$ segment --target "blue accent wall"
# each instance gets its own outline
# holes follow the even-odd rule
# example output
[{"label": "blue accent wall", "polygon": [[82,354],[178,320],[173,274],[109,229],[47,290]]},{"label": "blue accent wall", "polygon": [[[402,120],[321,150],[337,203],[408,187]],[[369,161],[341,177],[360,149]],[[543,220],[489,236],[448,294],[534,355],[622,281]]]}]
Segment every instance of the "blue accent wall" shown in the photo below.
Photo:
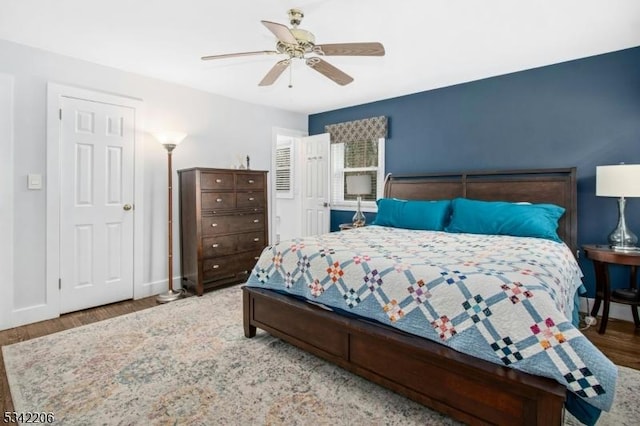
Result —
[{"label": "blue accent wall", "polygon": [[[624,163],[640,163],[640,47],[629,49],[510,74],[322,113],[309,116],[309,135],[324,133],[324,125],[376,116],[385,115],[389,118],[389,134],[386,147],[386,171],[395,174],[444,171],[568,167],[576,166],[578,177],[578,244],[604,243],[617,222],[617,204],[614,198],[595,197],[595,169],[597,165]],[[640,235],[640,199],[630,199],[627,205],[627,221],[632,230]],[[589,260],[579,259],[590,296],[594,296],[593,268]],[[333,211],[331,217],[333,230],[341,223],[349,221],[354,213]],[[627,279],[619,268],[613,274],[618,280],[613,287],[627,286]]]}]

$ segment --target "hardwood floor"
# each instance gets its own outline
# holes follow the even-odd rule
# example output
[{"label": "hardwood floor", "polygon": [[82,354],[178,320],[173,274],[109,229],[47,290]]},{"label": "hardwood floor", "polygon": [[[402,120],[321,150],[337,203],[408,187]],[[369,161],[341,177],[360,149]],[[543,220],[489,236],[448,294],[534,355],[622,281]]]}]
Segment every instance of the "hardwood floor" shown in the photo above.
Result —
[{"label": "hardwood floor", "polygon": [[[130,300],[77,312],[66,314],[58,318],[11,329],[0,332],[0,346],[4,346],[91,323],[156,306],[155,296],[138,300]],[[606,332],[603,336],[597,333],[597,326],[593,326],[583,332],[598,348],[616,364],[640,370],[640,361],[638,357],[640,350],[640,332],[635,332],[633,323],[617,320],[610,318]],[[9,389],[3,358],[0,351],[0,413],[6,411],[13,411],[14,409]]]},{"label": "hardwood floor", "polygon": [[598,325],[592,326],[588,329],[581,332],[602,352],[611,360],[618,365],[640,370],[640,360],[638,356],[640,353],[640,331],[636,331],[634,323],[610,318],[607,325],[606,333],[602,335],[598,334]]}]

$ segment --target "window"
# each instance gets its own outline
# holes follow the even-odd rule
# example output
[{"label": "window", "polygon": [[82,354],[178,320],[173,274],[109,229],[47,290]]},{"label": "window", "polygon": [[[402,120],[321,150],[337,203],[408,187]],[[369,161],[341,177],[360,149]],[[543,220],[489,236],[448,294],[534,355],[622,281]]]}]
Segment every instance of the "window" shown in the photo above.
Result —
[{"label": "window", "polygon": [[[356,210],[358,194],[349,194],[347,190],[347,177],[354,175],[369,175],[371,180],[371,192],[362,195],[361,209],[365,211],[378,211],[375,201],[383,196],[385,170],[384,163],[385,142],[388,134],[388,121],[386,116],[380,116],[363,119],[326,125],[324,131],[330,134],[331,142],[331,206],[335,209],[341,209]],[[369,186],[361,182],[361,191]],[[351,179],[352,183],[360,179]]]},{"label": "window", "polygon": [[293,140],[289,138],[281,140],[279,137],[277,144],[276,151],[276,168],[275,172],[276,184],[276,194],[278,198],[293,198]]},{"label": "window", "polygon": [[331,204],[334,209],[346,209],[355,210],[357,202],[357,194],[347,194],[346,176],[364,174],[371,176],[371,192],[362,196],[362,211],[376,211],[376,200],[383,196],[385,170],[384,165],[384,156],[385,138],[376,139],[331,144]]}]

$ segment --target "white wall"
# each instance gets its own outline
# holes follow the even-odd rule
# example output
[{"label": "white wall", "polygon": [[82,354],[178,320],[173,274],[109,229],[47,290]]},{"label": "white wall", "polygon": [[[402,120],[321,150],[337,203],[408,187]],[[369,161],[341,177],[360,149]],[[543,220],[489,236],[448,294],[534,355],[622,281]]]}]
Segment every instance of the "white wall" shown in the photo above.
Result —
[{"label": "white wall", "polygon": [[[272,128],[277,127],[307,131],[307,115],[250,104],[165,82],[0,40],[0,73],[8,74],[14,81],[13,228],[15,235],[13,247],[13,282],[0,277],[0,295],[13,294],[13,300],[6,304],[17,310],[55,302],[45,300],[45,259],[46,211],[45,188],[38,191],[26,190],[27,173],[42,173],[46,186],[46,103],[47,83],[52,82],[141,99],[144,104],[146,130],[180,130],[190,134],[173,154],[174,170],[195,166],[214,167],[228,167],[237,163],[236,155],[251,155],[251,169],[270,170]],[[156,141],[147,137],[144,143],[144,262],[143,282],[136,285],[167,281],[166,252],[166,152]],[[179,274],[179,239],[175,238],[174,256],[175,260],[174,270]],[[0,329],[18,325],[7,321],[0,323]],[[178,211],[177,187],[176,189],[174,211]],[[176,222],[175,235],[179,235]]]}]

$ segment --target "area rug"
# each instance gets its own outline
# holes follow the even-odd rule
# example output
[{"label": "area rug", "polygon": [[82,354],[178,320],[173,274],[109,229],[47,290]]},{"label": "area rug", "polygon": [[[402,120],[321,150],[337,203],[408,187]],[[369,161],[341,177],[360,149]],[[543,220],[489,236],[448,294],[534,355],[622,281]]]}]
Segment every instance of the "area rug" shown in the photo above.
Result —
[{"label": "area rug", "polygon": [[[285,343],[259,330],[256,338],[248,339],[243,336],[241,290],[236,286],[80,327],[1,348],[16,412],[52,412],[57,424],[80,425],[134,425],[138,424],[173,425],[259,424],[276,425],[451,425],[457,422]],[[610,413],[603,413],[599,425],[635,424],[640,416],[637,399],[640,394],[640,371],[620,367],[621,372],[614,407]],[[567,414],[565,424],[580,424]]]}]

